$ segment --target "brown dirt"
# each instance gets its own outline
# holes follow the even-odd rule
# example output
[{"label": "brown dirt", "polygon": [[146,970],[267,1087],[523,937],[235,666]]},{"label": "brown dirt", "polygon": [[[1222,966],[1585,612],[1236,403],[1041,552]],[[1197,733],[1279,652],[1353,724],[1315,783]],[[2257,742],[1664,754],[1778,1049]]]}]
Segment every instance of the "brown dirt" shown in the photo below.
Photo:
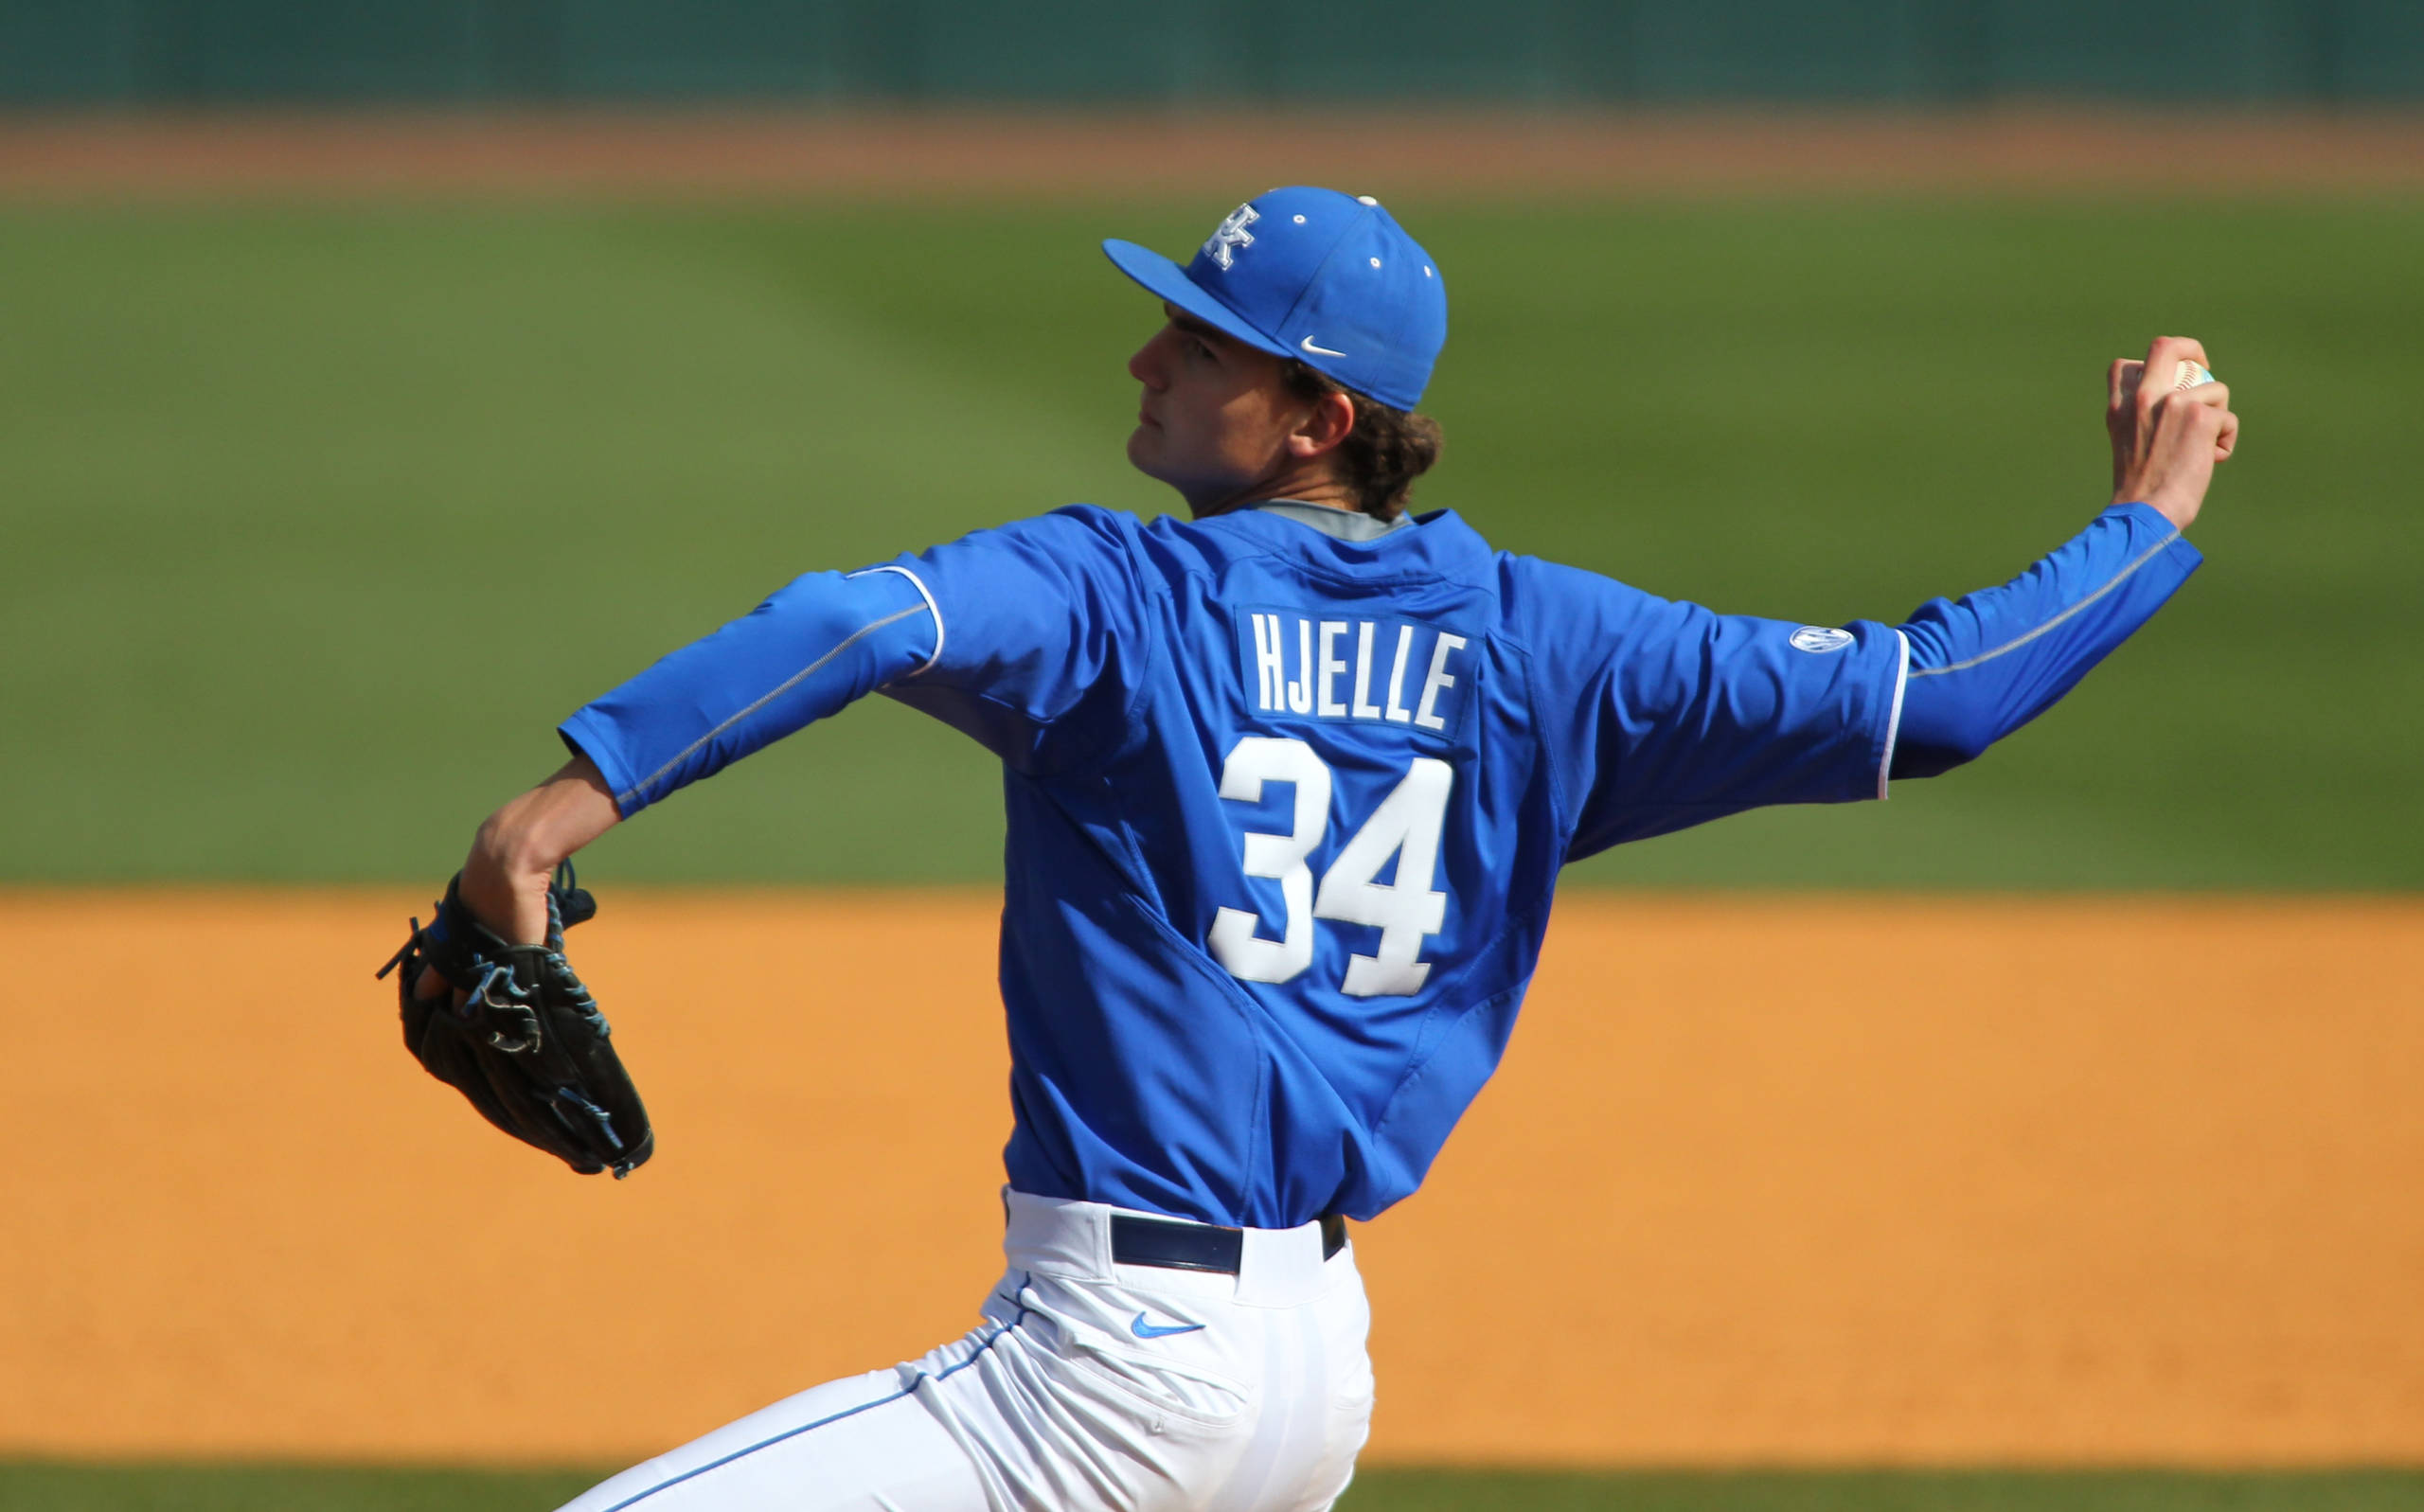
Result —
[{"label": "brown dirt", "polygon": [[[2424,1460],[2424,902],[1657,899],[1599,895],[1564,902],[1513,1052],[1421,1195],[1357,1236],[1376,1300],[1377,1459],[1695,1463],[1898,1461],[2298,1463]],[[662,1154],[627,1183],[579,1179],[498,1135],[402,1058],[377,963],[419,895],[0,894],[17,1159],[0,1166],[0,1452],[628,1461],[823,1379],[907,1358],[963,1329],[995,1272],[1006,1058],[992,985],[994,898],[977,894],[616,896],[582,954],[663,1130]]]},{"label": "brown dirt", "polygon": [[927,111],[472,114],[407,113],[0,116],[0,196],[22,198],[218,195],[528,194],[775,197],[821,194],[981,197],[1239,194],[1273,182],[1331,182],[1382,192],[1492,195],[2081,189],[2167,193],[2412,191],[2424,186],[2424,112],[2312,114],[2017,107],[1952,112],[1734,110],[1604,113],[1408,111],[1325,115]]}]

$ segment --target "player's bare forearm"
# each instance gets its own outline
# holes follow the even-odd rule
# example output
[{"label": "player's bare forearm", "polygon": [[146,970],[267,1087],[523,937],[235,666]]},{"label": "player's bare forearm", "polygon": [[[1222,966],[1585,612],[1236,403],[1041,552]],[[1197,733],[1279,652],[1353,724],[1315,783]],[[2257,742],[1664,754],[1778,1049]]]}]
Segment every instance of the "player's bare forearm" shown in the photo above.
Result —
[{"label": "player's bare forearm", "polygon": [[539,786],[505,804],[479,827],[461,872],[462,901],[489,927],[515,943],[535,944],[544,940],[547,918],[545,898],[549,877],[558,865],[617,823],[621,815],[598,769],[584,756],[576,756]]}]

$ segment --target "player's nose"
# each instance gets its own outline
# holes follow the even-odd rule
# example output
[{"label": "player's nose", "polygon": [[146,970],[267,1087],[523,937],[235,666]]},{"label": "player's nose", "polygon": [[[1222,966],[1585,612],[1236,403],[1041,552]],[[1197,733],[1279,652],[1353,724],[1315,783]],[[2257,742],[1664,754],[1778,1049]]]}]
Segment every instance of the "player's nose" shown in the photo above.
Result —
[{"label": "player's nose", "polygon": [[1158,333],[1132,355],[1126,367],[1131,376],[1150,389],[1158,391],[1166,386],[1165,369],[1160,359],[1167,330]]}]

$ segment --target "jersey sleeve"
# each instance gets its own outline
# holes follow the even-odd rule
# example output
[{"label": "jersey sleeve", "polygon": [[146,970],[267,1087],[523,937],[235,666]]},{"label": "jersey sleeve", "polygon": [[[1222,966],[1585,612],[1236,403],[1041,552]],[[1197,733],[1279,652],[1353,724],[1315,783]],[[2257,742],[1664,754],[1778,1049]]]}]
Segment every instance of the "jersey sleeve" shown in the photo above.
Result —
[{"label": "jersey sleeve", "polygon": [[1969,760],[2043,712],[2155,614],[2199,567],[2202,557],[2167,518],[2141,502],[2109,507],[2077,535],[2007,583],[1951,600],[1936,598],[1923,605],[1900,628],[1911,648],[1911,669],[1893,776],[1933,776]]},{"label": "jersey sleeve", "polygon": [[930,665],[884,688],[887,696],[934,716],[975,738],[1018,772],[1037,772],[1106,748],[1126,715],[1152,645],[1145,591],[1133,553],[1133,517],[1092,507],[1076,507],[980,531],[885,565],[915,585],[934,610],[939,640]]},{"label": "jersey sleeve", "polygon": [[1759,806],[1838,802],[1882,796],[1906,671],[1906,648],[1896,629],[1868,620],[1837,629],[1715,613],[1699,605],[1663,599],[1584,571],[1536,563],[1542,577],[1533,614],[1542,630],[1531,637],[1544,727],[1552,732],[1550,756],[1574,815],[1568,860]]},{"label": "jersey sleeve", "polygon": [[888,572],[823,572],[805,575],[771,596],[752,613],[671,653],[578,711],[559,727],[562,740],[597,765],[624,818],[782,738],[930,660],[936,634],[930,607],[911,584]]}]

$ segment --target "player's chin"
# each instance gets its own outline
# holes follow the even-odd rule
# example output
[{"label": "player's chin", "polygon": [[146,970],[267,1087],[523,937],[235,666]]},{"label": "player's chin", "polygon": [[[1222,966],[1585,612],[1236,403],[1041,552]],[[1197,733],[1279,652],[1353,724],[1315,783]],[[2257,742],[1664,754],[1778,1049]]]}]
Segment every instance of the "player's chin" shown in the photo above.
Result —
[{"label": "player's chin", "polygon": [[1161,427],[1151,422],[1140,420],[1127,439],[1126,455],[1132,466],[1150,476],[1161,478],[1160,465],[1163,459],[1166,438]]}]

